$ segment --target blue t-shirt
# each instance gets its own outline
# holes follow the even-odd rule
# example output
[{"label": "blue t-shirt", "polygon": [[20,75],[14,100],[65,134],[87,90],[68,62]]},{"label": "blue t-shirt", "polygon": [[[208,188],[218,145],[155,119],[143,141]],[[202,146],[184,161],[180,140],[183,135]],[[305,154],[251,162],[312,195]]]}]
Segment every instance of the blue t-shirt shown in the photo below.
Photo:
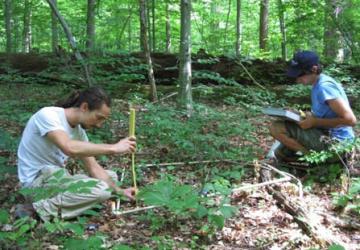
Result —
[{"label": "blue t-shirt", "polygon": [[[326,101],[341,98],[349,107],[349,102],[344,90],[341,85],[332,78],[324,74],[320,74],[319,80],[312,88],[311,95],[312,107],[312,111],[314,115],[318,118],[325,118],[329,119],[338,117],[336,113],[329,106]],[[331,137],[341,140],[352,140],[355,136],[352,127],[348,126],[341,126],[343,127],[330,128],[329,131]]]}]

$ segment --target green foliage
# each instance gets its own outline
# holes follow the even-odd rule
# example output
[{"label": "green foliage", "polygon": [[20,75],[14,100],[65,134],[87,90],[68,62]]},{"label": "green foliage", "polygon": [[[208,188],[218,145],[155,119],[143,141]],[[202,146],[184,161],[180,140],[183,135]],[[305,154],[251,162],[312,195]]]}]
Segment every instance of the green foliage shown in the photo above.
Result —
[{"label": "green foliage", "polygon": [[139,113],[141,124],[136,131],[144,137],[151,140],[144,139],[140,141],[139,147],[147,148],[151,148],[155,145],[160,148],[162,147],[171,148],[171,151],[167,151],[163,157],[173,160],[180,160],[182,161],[204,159],[218,159],[225,158],[238,159],[240,154],[247,159],[252,158],[254,154],[253,150],[245,146],[241,148],[233,146],[230,142],[228,138],[237,137],[242,137],[238,140],[256,140],[250,135],[253,128],[251,124],[243,118],[243,114],[235,112],[231,113],[219,112],[217,110],[205,105],[195,105],[196,115],[189,119],[184,119],[183,114],[178,112],[172,106],[161,106],[147,105],[148,111],[145,113]]},{"label": "green foliage", "polygon": [[143,199],[146,204],[153,205],[165,206],[172,212],[176,215],[182,214],[187,212],[192,209],[196,209],[199,205],[199,197],[195,191],[191,186],[185,185],[178,185],[168,180],[162,180],[154,184],[147,186],[141,190],[138,196]]},{"label": "green foliage", "polygon": [[311,92],[311,86],[302,84],[295,84],[297,85],[293,85],[287,86],[285,91],[284,94],[287,98],[302,97],[309,97]]},{"label": "green foliage", "polygon": [[345,249],[342,245],[334,244],[330,246],[329,246],[328,250],[345,250]]},{"label": "green foliage", "polygon": [[341,142],[335,141],[331,142],[331,141],[324,142],[329,144],[330,145],[328,150],[317,151],[313,151],[313,150],[308,154],[304,156],[300,159],[313,164],[317,164],[325,162],[328,160],[339,159],[339,158],[347,153],[349,153],[353,150],[360,147],[360,142],[359,138],[358,138],[353,141],[349,141]]},{"label": "green foliage", "polygon": [[10,151],[12,152],[16,151],[18,143],[18,139],[15,139],[11,134],[4,130],[0,128],[0,150]]},{"label": "green foliage", "polygon": [[64,245],[65,249],[72,250],[95,250],[104,249],[106,248],[102,247],[103,241],[101,236],[99,235],[95,235],[93,236],[89,236],[87,239],[71,238],[65,240]]},{"label": "green foliage", "polygon": [[[213,200],[207,197],[200,197],[197,192],[191,186],[185,185],[181,185],[174,183],[171,179],[167,178],[155,183],[156,184],[149,185],[142,189],[138,196],[139,198],[143,199],[145,204],[163,206],[167,209],[177,218],[190,219],[188,218],[199,219],[206,218],[207,222],[200,229],[210,235],[214,233],[216,229],[224,227],[225,219],[232,217],[236,211],[236,209],[227,204],[230,200],[226,196],[230,194],[229,182],[222,179],[214,182],[214,184],[210,187],[208,186],[209,190],[214,191],[220,194],[222,198],[220,204],[218,204]],[[158,226],[164,225],[166,219],[164,217]],[[177,224],[178,220],[172,221]],[[157,226],[155,230],[160,229]]]},{"label": "green foliage", "polygon": [[224,96],[224,102],[229,105],[239,105],[247,110],[242,112],[248,112],[252,114],[260,112],[262,107],[271,105],[272,106],[284,106],[284,100],[280,98],[277,98],[275,93],[265,90],[253,87],[247,86],[239,86],[226,89],[222,86],[223,91],[219,90],[216,94],[218,96]]},{"label": "green foliage", "polygon": [[193,71],[193,80],[202,84],[208,84],[209,82],[219,84],[234,86],[239,85],[235,80],[231,79],[227,79],[221,76],[220,75],[220,74],[215,72],[204,70],[200,71]]},{"label": "green foliage", "polygon": [[158,215],[152,211],[148,211],[146,214],[142,215],[139,216],[139,220],[144,221],[149,221],[150,223],[150,231],[151,229],[154,233],[155,232],[162,228],[166,223],[166,219],[165,219],[161,216]]},{"label": "green foliage", "polygon": [[30,219],[29,217],[25,217],[17,220],[13,223],[12,227],[12,231],[8,232],[0,232],[0,246],[2,246],[1,242],[2,243],[5,244],[5,248],[7,246],[15,245],[14,244],[18,246],[25,246],[29,240],[31,236],[28,232],[34,229],[36,225],[36,220]]},{"label": "green foliage", "polygon": [[[352,52],[352,57],[356,59],[359,55],[359,47],[356,42],[359,38],[359,16],[358,11],[360,2],[356,1],[345,1],[338,3],[334,7],[325,1],[283,1],[281,9],[277,1],[269,1],[269,8],[268,29],[272,31],[279,31],[279,11],[286,13],[285,20],[287,31],[287,48],[290,54],[299,48],[312,49],[322,52],[324,47],[324,30],[335,21],[343,38],[341,45]],[[204,49],[211,54],[235,54],[236,18],[236,1],[214,0],[212,1],[195,1],[192,5],[193,20],[192,35],[192,51]],[[96,4],[96,37],[94,53],[98,53],[105,56],[111,53],[127,53],[140,50],[138,33],[140,33],[139,14],[133,1],[125,1],[120,4],[114,0],[109,0]],[[275,58],[281,56],[281,32],[269,32],[267,39],[267,51],[259,50],[258,42],[259,38],[259,23],[258,18],[260,10],[260,3],[249,0],[243,0],[241,4],[242,25],[241,46],[241,55],[245,57],[250,56],[255,56],[263,58]],[[166,51],[166,29],[162,28],[169,24],[171,31],[171,52],[179,51],[180,23],[180,3],[176,1],[159,1],[155,3],[154,30],[150,30],[149,44],[153,51]],[[58,7],[76,38],[77,46],[80,50],[86,51],[86,29],[87,1],[64,1],[58,3]],[[37,0],[32,2],[32,8],[36,8],[36,15],[31,15],[32,49],[47,52],[51,50],[51,26],[47,25],[50,19],[48,3]],[[13,2],[12,19],[14,23],[12,38],[12,44],[14,51],[19,52],[23,50],[23,40],[21,36],[24,26],[24,7],[24,1]],[[64,33],[60,32],[59,44],[69,51],[71,50]],[[0,49],[5,50],[6,40],[4,37],[0,42]],[[115,56],[112,63],[116,66]],[[4,24],[1,30],[5,34]]]},{"label": "green foliage", "polygon": [[198,59],[197,58],[196,63],[203,64],[215,64],[219,62],[219,59],[216,57],[212,57],[214,58],[202,59]]},{"label": "green foliage", "polygon": [[9,220],[9,214],[6,210],[2,209],[0,211],[0,225],[7,224]]},{"label": "green foliage", "polygon": [[167,236],[153,236],[151,239],[156,243],[157,247],[157,249],[165,250],[169,249],[173,249],[178,248],[178,247],[175,241],[171,237]]},{"label": "green foliage", "polygon": [[346,207],[355,212],[359,214],[360,214],[360,178],[353,178],[351,184],[351,185],[347,194],[335,193],[331,194],[333,195],[333,204],[337,207],[345,208]]}]

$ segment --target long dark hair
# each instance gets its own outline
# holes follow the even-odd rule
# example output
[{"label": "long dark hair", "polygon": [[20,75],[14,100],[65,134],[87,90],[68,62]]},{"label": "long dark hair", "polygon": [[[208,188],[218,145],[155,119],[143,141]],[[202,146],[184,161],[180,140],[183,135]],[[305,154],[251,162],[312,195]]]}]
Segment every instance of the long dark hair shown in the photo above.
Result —
[{"label": "long dark hair", "polygon": [[59,101],[54,106],[66,108],[76,107],[80,107],[81,103],[87,103],[90,111],[98,109],[104,104],[106,104],[109,108],[111,105],[111,100],[110,98],[101,87],[91,87],[81,91],[76,91],[71,94],[67,99]]}]

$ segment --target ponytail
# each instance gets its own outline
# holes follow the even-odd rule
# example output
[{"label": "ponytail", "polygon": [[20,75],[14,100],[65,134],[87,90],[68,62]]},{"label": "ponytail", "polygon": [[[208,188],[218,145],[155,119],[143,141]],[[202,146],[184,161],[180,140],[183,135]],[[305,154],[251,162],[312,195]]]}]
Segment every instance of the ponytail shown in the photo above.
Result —
[{"label": "ponytail", "polygon": [[111,100],[110,98],[101,87],[92,87],[81,91],[76,91],[71,94],[67,99],[55,103],[55,106],[64,108],[79,107],[83,103],[87,103],[90,111],[97,109],[98,109],[104,104],[106,104],[109,108],[111,105]]},{"label": "ponytail", "polygon": [[56,108],[57,107],[67,108],[74,107],[78,101],[80,95],[80,91],[74,91],[67,99],[58,101],[55,104]]}]

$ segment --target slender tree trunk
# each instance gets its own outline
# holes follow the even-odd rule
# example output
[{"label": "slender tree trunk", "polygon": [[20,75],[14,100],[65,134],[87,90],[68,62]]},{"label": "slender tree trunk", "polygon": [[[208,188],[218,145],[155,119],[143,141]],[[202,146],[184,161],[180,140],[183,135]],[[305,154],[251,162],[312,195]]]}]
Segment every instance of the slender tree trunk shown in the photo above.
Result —
[{"label": "slender tree trunk", "polygon": [[165,9],[166,15],[166,52],[169,53],[170,53],[171,49],[171,29],[170,18],[169,7],[169,3],[168,1],[164,4],[166,4],[166,11]]},{"label": "slender tree trunk", "polygon": [[358,44],[352,37],[352,32],[351,32],[343,21],[341,21],[341,14],[340,17],[336,17],[335,15],[331,15],[331,19],[343,38],[346,45],[350,51],[348,51],[350,52],[345,54],[345,57],[350,58],[350,53],[352,58],[356,63],[360,63],[360,49]]},{"label": "slender tree trunk", "polygon": [[12,0],[5,0],[4,3],[4,11],[5,23],[6,41],[6,51],[7,53],[11,53],[12,51],[12,45],[13,47],[12,40],[13,23],[12,12]]},{"label": "slender tree trunk", "polygon": [[[132,51],[132,28],[131,23],[132,7],[130,7],[130,4],[128,4],[128,8],[130,13],[129,14],[130,18],[128,24],[128,47],[129,51]],[[140,38],[139,40],[141,40]]]},{"label": "slender tree trunk", "polygon": [[155,16],[155,0],[152,0],[152,9],[151,7],[152,11],[152,51],[156,51],[156,36],[155,21],[156,17]]},{"label": "slender tree trunk", "polygon": [[332,21],[331,16],[335,15],[334,14],[334,7],[332,6],[336,6],[338,1],[336,0],[326,0],[325,3],[325,8],[324,13],[325,11],[324,20],[324,56],[325,60],[329,61],[333,61],[336,59],[339,48],[339,42],[340,38],[335,25]]},{"label": "slender tree trunk", "polygon": [[12,52],[14,52],[15,53],[19,51],[19,47],[21,52],[22,51],[23,43],[23,30],[20,29],[20,24],[22,21],[19,15],[13,15],[13,29],[12,48]]},{"label": "slender tree trunk", "polygon": [[55,14],[63,28],[71,47],[73,50],[76,58],[80,63],[83,66],[87,83],[90,87],[92,85],[92,81],[89,72],[88,67],[77,47],[75,39],[67,23],[58,10],[56,5],[55,5],[53,0],[46,0],[48,3],[50,7]]},{"label": "slender tree trunk", "polygon": [[152,52],[153,50],[153,43],[151,34],[152,34],[151,28],[152,30],[150,12],[151,5],[150,7],[150,2],[147,0],[146,2],[145,0],[145,5],[146,9],[145,13],[146,17],[146,22],[147,32],[148,36],[147,36],[149,48],[149,51]]},{"label": "slender tree trunk", "polygon": [[[129,52],[132,51],[132,27],[131,22],[132,24],[131,19],[128,24],[128,46]],[[140,48],[141,50],[141,47]]]},{"label": "slender tree trunk", "polygon": [[[58,25],[58,21],[56,15],[52,10],[51,12],[51,21],[52,39],[52,49],[53,53],[57,52],[58,50],[59,40]],[[57,0],[53,0],[53,5],[54,3],[55,8],[57,8]]]},{"label": "slender tree trunk", "polygon": [[88,51],[93,51],[95,46],[95,14],[96,0],[88,0],[87,9],[87,34],[86,47]]},{"label": "slender tree trunk", "polygon": [[192,83],[191,76],[192,72],[191,67],[191,0],[181,0],[181,29],[180,48],[180,52],[179,59],[180,57],[179,76],[180,89],[179,92],[179,97],[178,101],[181,108],[186,108],[188,116],[191,116],[193,111],[191,81]]},{"label": "slender tree trunk", "polygon": [[285,62],[287,58],[287,54],[286,43],[287,45],[286,34],[285,22],[284,13],[284,8],[282,0],[278,0],[278,12],[279,18],[280,30],[282,38],[281,44],[282,52],[282,58]]},{"label": "slender tree trunk", "polygon": [[220,37],[218,33],[219,33],[219,19],[217,18],[219,14],[219,7],[218,3],[214,0],[212,0],[211,5],[211,15],[213,18],[211,19],[210,26],[212,32],[211,33],[209,37],[210,47],[212,51],[216,51],[219,47],[219,39]]},{"label": "slender tree trunk", "polygon": [[237,7],[236,24],[236,56],[239,57],[241,52],[241,35],[242,31],[241,18],[241,0],[237,0]]},{"label": "slender tree trunk", "polygon": [[223,45],[224,45],[223,50],[225,53],[226,49],[227,35],[228,26],[229,22],[229,18],[231,10],[231,5],[232,1],[230,0],[229,0],[228,5],[228,9],[226,22],[224,36],[224,40]]},{"label": "slender tree trunk", "polygon": [[[139,38],[140,44],[140,48],[142,52],[145,52],[144,43],[144,33],[145,35],[148,30],[147,19],[147,7],[146,0],[139,0],[140,19],[140,35],[139,33],[140,40]],[[147,41],[149,47],[149,41]],[[145,9],[145,10],[142,9],[146,8]],[[147,37],[146,38],[147,40]]]},{"label": "slender tree trunk", "polygon": [[156,86],[153,69],[152,62],[150,54],[148,38],[146,27],[147,20],[146,19],[146,9],[145,0],[139,0],[140,13],[141,41],[142,47],[143,47],[148,67],[148,76],[150,84],[151,90],[151,95],[152,101],[156,101],[158,100]]},{"label": "slender tree trunk", "polygon": [[118,37],[118,45],[119,43],[118,48],[120,49],[121,47],[122,39],[125,32],[125,29],[129,26],[128,24],[131,19],[132,13],[132,6],[127,17],[126,18],[122,27],[120,30]]},{"label": "slender tree trunk", "polygon": [[25,0],[24,5],[24,11],[23,30],[23,52],[25,53],[29,53],[31,48],[31,6],[31,0]]},{"label": "slender tree trunk", "polygon": [[260,29],[259,38],[260,50],[266,51],[267,49],[268,30],[268,20],[269,0],[261,0],[260,3]]}]

